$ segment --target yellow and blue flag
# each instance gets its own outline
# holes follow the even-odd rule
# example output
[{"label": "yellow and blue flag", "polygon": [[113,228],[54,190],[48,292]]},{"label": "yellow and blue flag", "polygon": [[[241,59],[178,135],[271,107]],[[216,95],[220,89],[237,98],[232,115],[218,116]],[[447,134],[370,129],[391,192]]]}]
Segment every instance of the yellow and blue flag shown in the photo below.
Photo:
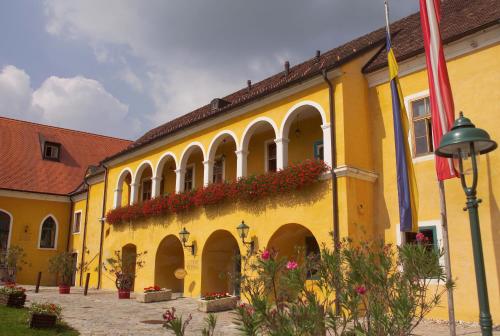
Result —
[{"label": "yellow and blue flag", "polygon": [[393,112],[397,176],[398,198],[399,203],[400,231],[405,232],[417,232],[418,228],[418,220],[417,216],[418,202],[418,194],[412,159],[408,140],[409,128],[408,116],[406,112],[402,97],[403,97],[398,77],[398,67],[394,53],[391,44],[390,34],[388,32],[386,47],[387,49]]}]

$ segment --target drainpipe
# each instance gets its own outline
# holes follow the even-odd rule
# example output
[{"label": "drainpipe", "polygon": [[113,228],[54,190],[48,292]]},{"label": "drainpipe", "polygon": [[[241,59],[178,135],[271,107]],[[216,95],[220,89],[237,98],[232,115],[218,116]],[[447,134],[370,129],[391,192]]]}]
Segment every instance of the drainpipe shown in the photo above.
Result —
[{"label": "drainpipe", "polygon": [[79,282],[80,286],[82,286],[83,278],[83,266],[85,262],[86,246],[87,225],[88,221],[88,212],[90,197],[90,186],[87,181],[87,177],[85,177],[84,180],[84,185],[86,186],[87,192],[87,197],[85,207],[85,216],[83,234],[82,240],[81,261],[80,277]]},{"label": "drainpipe", "polygon": [[70,242],[72,231],[72,217],[74,209],[74,204],[71,196],[69,197],[70,201],[70,207],[69,220],[69,224],[67,238],[66,248],[66,252],[69,252]]},{"label": "drainpipe", "polygon": [[330,136],[331,146],[332,170],[331,168],[332,190],[332,199],[333,221],[333,228],[334,250],[337,250],[340,241],[339,228],[339,216],[338,211],[339,207],[338,198],[338,186],[337,177],[335,171],[337,167],[336,133],[335,110],[335,95],[334,88],[330,80],[328,79],[326,70],[323,70],[322,73],[324,80],[328,86],[329,96],[329,113],[331,129]]},{"label": "drainpipe", "polygon": [[102,261],[103,247],[104,233],[104,229],[106,210],[107,189],[108,183],[108,168],[107,166],[103,164],[104,170],[105,168],[104,177],[104,192],[102,204],[102,212],[101,217],[99,220],[101,224],[100,240],[99,253],[98,278],[98,283],[97,288],[99,289],[101,288],[102,270]]}]

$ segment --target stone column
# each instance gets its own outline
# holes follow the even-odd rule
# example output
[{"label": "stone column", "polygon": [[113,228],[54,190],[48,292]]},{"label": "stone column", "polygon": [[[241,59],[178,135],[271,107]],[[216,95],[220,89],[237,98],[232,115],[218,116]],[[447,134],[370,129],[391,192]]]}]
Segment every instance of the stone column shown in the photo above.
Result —
[{"label": "stone column", "polygon": [[274,140],[276,144],[277,166],[277,170],[284,169],[288,164],[288,144],[290,140],[287,138],[278,138]]},{"label": "stone column", "polygon": [[235,152],[237,156],[237,178],[244,177],[247,175],[247,157],[249,153],[247,150],[237,150]]},{"label": "stone column", "polygon": [[138,202],[139,184],[137,183],[132,183],[130,184],[131,190],[130,205],[134,204]]},{"label": "stone column", "polygon": [[204,180],[204,186],[206,186],[212,183],[213,169],[214,161],[212,160],[205,160],[207,161],[203,161],[204,169],[204,177],[203,182]]},{"label": "stone column", "polygon": [[157,176],[152,178],[152,198],[156,198],[156,197],[160,196],[160,191],[161,187],[162,177],[161,176]]},{"label": "stone column", "polygon": [[119,188],[114,190],[114,196],[113,207],[114,209],[117,208],[121,206],[122,191],[123,190]]},{"label": "stone column", "polygon": [[331,133],[331,124],[325,124],[321,126],[321,127],[323,131],[323,144],[324,158],[324,162],[328,165],[333,168],[335,168],[336,167],[332,167],[332,158],[331,154],[332,154]]},{"label": "stone column", "polygon": [[184,178],[186,170],[184,169],[177,169],[175,170],[176,176],[176,187],[175,189],[176,193],[179,193],[184,191]]}]

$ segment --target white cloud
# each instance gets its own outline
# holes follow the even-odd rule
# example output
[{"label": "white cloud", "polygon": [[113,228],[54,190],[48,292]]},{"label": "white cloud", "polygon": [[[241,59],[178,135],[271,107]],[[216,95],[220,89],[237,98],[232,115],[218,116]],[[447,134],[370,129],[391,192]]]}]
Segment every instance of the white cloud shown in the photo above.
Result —
[{"label": "white cloud", "polygon": [[119,77],[128,84],[131,88],[137,92],[143,92],[143,84],[141,79],[128,67],[127,67],[119,73]]},{"label": "white cloud", "polygon": [[31,89],[30,78],[25,71],[10,65],[3,68],[0,74],[0,114],[10,117],[96,133],[124,137],[136,137],[141,130],[139,121],[130,116],[128,107],[110,94],[98,81],[80,76],[69,78],[63,78],[52,76],[45,80],[37,90]]}]

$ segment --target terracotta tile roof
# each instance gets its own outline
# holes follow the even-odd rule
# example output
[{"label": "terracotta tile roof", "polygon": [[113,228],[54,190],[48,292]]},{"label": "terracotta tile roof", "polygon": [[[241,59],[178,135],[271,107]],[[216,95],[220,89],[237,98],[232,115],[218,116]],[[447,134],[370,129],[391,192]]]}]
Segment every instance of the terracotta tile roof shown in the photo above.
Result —
[{"label": "terracotta tile roof", "polygon": [[[441,3],[441,34],[444,43],[450,43],[470,34],[500,23],[500,0],[448,0]],[[417,55],[424,53],[423,39],[420,22],[420,17],[419,13],[415,13],[391,25],[392,43],[394,53],[399,62]],[[364,67],[363,72],[368,73],[383,68],[387,66],[387,54],[384,48]]]},{"label": "terracotta tile roof", "polygon": [[[366,51],[385,45],[385,28],[381,28],[322,54],[319,58],[313,58],[291,68],[288,75],[281,72],[252,85],[250,92],[246,87],[222,98],[227,104],[218,109],[211,109],[209,104],[159,126],[147,132],[126,149],[105,159],[108,160],[115,158],[170,135],[177,131],[222,114],[229,114],[233,109],[320,74],[324,70],[333,69],[349,61]],[[443,38],[448,42],[498,22],[500,18],[500,0],[445,0],[442,6],[442,22]],[[391,24],[391,32],[394,36],[393,45],[398,61],[423,52],[419,14],[416,13]],[[365,66],[364,71],[373,71],[386,65],[385,51],[381,51]]]},{"label": "terracotta tile roof", "polygon": [[[126,140],[50,126],[0,117],[0,189],[7,189],[65,195],[76,189],[81,183],[89,165],[96,165],[102,159],[127,147],[131,142]],[[60,162],[42,159],[42,140],[61,143]]]}]

